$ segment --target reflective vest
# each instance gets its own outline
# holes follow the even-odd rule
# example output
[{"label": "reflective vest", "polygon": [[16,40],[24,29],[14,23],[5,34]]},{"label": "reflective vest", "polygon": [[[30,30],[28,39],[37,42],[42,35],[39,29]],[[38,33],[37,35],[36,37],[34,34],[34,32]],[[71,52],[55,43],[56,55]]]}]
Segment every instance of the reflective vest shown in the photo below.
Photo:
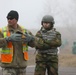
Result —
[{"label": "reflective vest", "polygon": [[[1,55],[1,62],[6,63],[11,63],[13,59],[13,47],[12,42],[8,42],[7,46],[4,48],[2,48]],[[27,44],[23,44],[23,49],[24,59],[27,60],[28,60],[28,45]],[[10,32],[8,31],[6,27],[2,29],[3,35],[4,33],[4,38],[8,36],[10,36]],[[25,30],[24,31],[25,33]]]}]

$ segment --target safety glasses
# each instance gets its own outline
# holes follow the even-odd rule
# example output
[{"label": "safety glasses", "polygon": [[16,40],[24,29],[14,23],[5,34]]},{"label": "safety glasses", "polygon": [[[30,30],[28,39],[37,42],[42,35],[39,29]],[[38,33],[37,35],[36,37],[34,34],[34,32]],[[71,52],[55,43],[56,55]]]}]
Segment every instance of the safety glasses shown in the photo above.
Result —
[{"label": "safety glasses", "polygon": [[8,18],[7,16],[7,20],[11,20],[15,18],[12,17]]}]

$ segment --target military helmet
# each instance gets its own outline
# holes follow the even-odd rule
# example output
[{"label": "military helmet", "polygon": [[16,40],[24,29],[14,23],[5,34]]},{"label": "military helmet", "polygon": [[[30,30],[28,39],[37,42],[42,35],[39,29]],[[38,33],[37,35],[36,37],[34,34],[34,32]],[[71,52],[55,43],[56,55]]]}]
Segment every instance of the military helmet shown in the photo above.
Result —
[{"label": "military helmet", "polygon": [[54,24],[54,18],[50,15],[45,15],[42,19],[41,25],[42,24],[44,23],[42,22],[48,22]]}]

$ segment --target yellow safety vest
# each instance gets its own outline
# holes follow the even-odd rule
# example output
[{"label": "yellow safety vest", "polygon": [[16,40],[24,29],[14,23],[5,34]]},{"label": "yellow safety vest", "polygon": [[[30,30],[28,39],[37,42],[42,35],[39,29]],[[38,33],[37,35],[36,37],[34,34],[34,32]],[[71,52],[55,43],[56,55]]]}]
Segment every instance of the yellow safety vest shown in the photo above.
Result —
[{"label": "yellow safety vest", "polygon": [[[13,47],[12,42],[8,42],[7,46],[6,47],[2,49],[1,54],[1,62],[6,63],[11,63],[13,58]],[[23,49],[24,59],[27,60],[28,60],[28,45],[27,44],[23,44]],[[3,34],[4,34],[4,38],[8,36],[10,36],[10,32],[8,31],[6,27],[5,26],[2,30]],[[26,32],[26,30],[23,31]]]}]

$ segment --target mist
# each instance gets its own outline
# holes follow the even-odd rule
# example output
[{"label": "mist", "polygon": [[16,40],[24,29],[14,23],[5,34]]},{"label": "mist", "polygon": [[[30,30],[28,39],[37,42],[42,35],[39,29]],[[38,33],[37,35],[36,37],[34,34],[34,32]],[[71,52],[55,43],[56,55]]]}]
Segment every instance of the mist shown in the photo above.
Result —
[{"label": "mist", "polygon": [[[0,14],[0,23],[1,27],[5,26],[7,25],[7,21],[6,17],[8,13],[10,10],[14,10],[18,11],[19,15],[19,19],[18,23],[28,29],[29,29],[33,30],[34,33],[34,28],[36,30],[40,29],[41,25],[41,21],[43,16],[47,14],[49,14],[53,16],[55,21],[55,23],[54,27],[56,27],[62,34],[62,36],[65,37],[65,36],[63,36],[65,32],[66,34],[67,32],[66,36],[70,37],[72,38],[71,39],[75,40],[76,36],[75,33],[76,25],[75,27],[76,23],[76,16],[75,18],[76,14],[76,1],[74,0],[30,0],[32,1],[28,0],[10,0],[12,1],[8,0],[2,0],[0,3],[0,11],[1,9]],[[72,37],[73,35],[74,37],[73,39]]]},{"label": "mist", "polygon": [[45,9],[44,13],[47,14],[53,15],[55,19],[56,24],[59,26],[65,26],[65,27],[69,25],[69,26],[73,26],[71,25],[75,26],[76,22],[75,19],[76,21],[76,16],[75,18],[76,14],[76,1],[74,0],[48,0],[44,2],[44,9]]},{"label": "mist", "polygon": [[72,42],[76,41],[76,37],[75,33],[76,27],[76,16],[75,18],[76,14],[76,1],[74,0],[46,0],[48,1],[45,0],[44,3],[44,10],[43,14],[44,12],[43,16],[45,14],[49,14],[53,16],[55,21],[55,25],[53,26],[55,27],[60,31],[62,35],[62,39],[67,39],[68,41],[72,41]]},{"label": "mist", "polygon": [[[71,62],[72,64],[70,65],[73,65],[74,63],[76,67],[76,62],[75,64],[76,61],[70,62],[70,59],[70,58],[74,60],[75,60],[75,56],[71,55],[73,54],[72,51],[73,43],[76,42],[76,32],[75,34],[76,30],[76,0],[0,0],[0,28],[5,26],[7,25],[7,21],[6,17],[8,13],[10,10],[14,10],[18,11],[19,15],[19,17],[18,24],[25,27],[27,29],[28,29],[35,35],[37,31],[41,28],[42,25],[41,24],[42,17],[45,15],[49,15],[48,14],[53,16],[55,21],[54,27],[57,28],[55,29],[61,33],[62,42],[62,46],[60,48],[60,58],[59,62],[61,59],[61,66],[63,63],[64,62],[65,62],[67,66],[68,64],[69,63],[69,67]],[[35,57],[34,55],[34,54],[33,52],[32,56],[30,56],[30,59]],[[69,59],[69,62],[68,62],[66,63],[66,60],[67,62]],[[32,52],[34,51],[29,50]],[[32,54],[28,54],[30,55]],[[34,57],[32,57],[33,55]]]},{"label": "mist", "polygon": [[23,1],[19,0],[13,0],[9,1],[11,0],[4,1],[6,0],[2,0],[0,3],[0,11],[1,9],[0,16],[0,22],[2,25],[3,27],[6,23],[7,25],[7,22],[6,17],[9,11],[12,10],[17,10],[19,13],[19,23],[22,25],[26,26],[28,28],[32,28],[30,27],[34,28],[37,27],[35,28],[39,28],[40,24],[41,24],[41,20],[44,15],[49,14],[53,16],[55,20],[55,26],[64,27],[64,26],[66,27],[70,26],[68,27],[74,26],[72,27],[76,27],[75,25],[76,23],[76,16],[75,18],[76,14],[76,1],[74,0],[46,0],[48,1],[44,0],[30,0],[32,1],[28,0],[21,0]]}]

